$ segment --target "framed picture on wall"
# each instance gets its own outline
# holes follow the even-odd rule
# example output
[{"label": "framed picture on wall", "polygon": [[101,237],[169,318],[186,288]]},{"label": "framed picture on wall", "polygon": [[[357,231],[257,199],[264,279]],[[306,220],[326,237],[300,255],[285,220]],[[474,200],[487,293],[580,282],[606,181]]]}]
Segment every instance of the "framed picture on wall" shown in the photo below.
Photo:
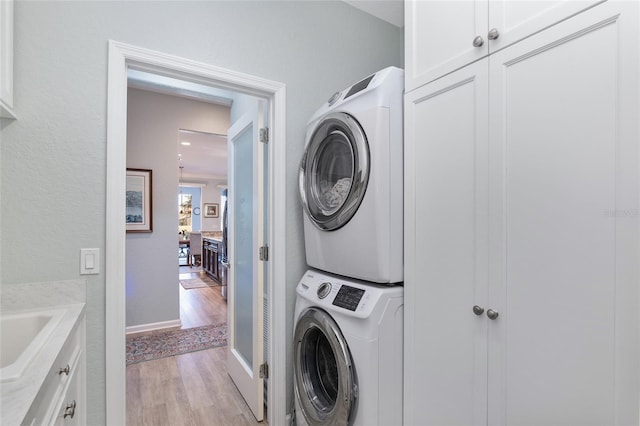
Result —
[{"label": "framed picture on wall", "polygon": [[205,203],[204,206],[204,217],[211,218],[215,218],[219,217],[219,204],[217,203]]},{"label": "framed picture on wall", "polygon": [[152,170],[127,168],[126,177],[126,233],[145,232],[152,232]]}]

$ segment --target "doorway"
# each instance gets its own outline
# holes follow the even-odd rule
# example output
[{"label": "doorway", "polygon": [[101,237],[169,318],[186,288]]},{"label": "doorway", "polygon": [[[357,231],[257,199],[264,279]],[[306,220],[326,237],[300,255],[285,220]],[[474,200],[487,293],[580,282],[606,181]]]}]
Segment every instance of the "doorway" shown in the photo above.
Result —
[{"label": "doorway", "polygon": [[266,185],[269,193],[267,230],[272,237],[269,242],[271,254],[266,269],[267,280],[273,284],[268,287],[269,313],[269,352],[273,354],[270,364],[271,377],[267,395],[269,403],[269,424],[282,424],[286,423],[285,342],[285,251],[285,183],[284,168],[285,152],[284,139],[285,129],[284,110],[285,88],[283,84],[156,52],[110,41],[109,48],[108,126],[107,137],[107,217],[106,274],[108,283],[106,301],[106,356],[107,424],[125,424],[125,350],[124,346],[125,312],[125,219],[124,207],[126,156],[126,120],[127,70],[133,68],[218,87],[268,99],[270,114],[269,124],[272,141],[266,149],[270,165]]}]

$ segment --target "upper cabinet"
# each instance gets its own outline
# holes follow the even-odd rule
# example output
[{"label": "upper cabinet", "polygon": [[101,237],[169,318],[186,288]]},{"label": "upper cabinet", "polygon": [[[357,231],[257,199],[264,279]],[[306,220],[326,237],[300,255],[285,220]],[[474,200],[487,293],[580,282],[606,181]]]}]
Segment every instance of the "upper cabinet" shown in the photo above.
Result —
[{"label": "upper cabinet", "polygon": [[13,0],[2,0],[0,3],[0,117],[14,119],[16,118],[13,112],[13,102],[14,98],[13,93],[13,10],[14,4]]},{"label": "upper cabinet", "polygon": [[605,0],[590,0],[516,1],[510,0],[490,1],[486,0],[450,1],[432,1],[417,0],[405,2],[405,88],[407,92],[447,74],[566,19]]}]

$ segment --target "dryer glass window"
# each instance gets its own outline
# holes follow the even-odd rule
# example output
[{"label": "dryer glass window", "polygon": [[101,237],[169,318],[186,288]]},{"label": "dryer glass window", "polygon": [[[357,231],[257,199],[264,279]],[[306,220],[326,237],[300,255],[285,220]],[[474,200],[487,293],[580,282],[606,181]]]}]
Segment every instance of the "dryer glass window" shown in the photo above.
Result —
[{"label": "dryer glass window", "polygon": [[341,208],[348,196],[351,186],[353,171],[353,153],[349,142],[344,133],[337,131],[327,137],[323,142],[315,162],[313,169],[315,170],[314,181],[312,186],[313,196],[318,205],[329,215]]},{"label": "dryer glass window", "polygon": [[347,113],[333,113],[327,115],[316,127],[308,143],[301,163],[299,177],[300,193],[305,212],[314,224],[321,229],[329,231],[338,229],[346,224],[356,212],[364,196],[368,182],[370,154],[367,139],[359,123]]}]

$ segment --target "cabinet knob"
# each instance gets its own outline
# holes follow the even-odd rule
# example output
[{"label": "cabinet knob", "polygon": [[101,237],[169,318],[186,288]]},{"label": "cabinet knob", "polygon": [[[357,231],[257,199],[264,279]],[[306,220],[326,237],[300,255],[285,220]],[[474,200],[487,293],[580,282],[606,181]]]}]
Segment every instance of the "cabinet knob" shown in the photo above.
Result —
[{"label": "cabinet knob", "polygon": [[475,37],[473,41],[473,46],[476,47],[481,47],[484,43],[484,42],[483,38],[479,35]]},{"label": "cabinet knob", "polygon": [[69,375],[70,369],[69,365],[67,365],[63,368],[60,368],[58,373],[59,375],[66,374],[64,375]]},{"label": "cabinet knob", "polygon": [[490,30],[488,34],[488,38],[491,40],[495,40],[499,38],[499,31],[495,28],[494,28]]},{"label": "cabinet knob", "polygon": [[498,318],[499,314],[498,312],[491,309],[490,309],[488,310],[487,311],[487,317],[492,320],[496,320]]},{"label": "cabinet knob", "polygon": [[74,399],[71,403],[66,405],[64,414],[63,418],[67,418],[68,417],[73,418],[75,414],[76,405],[76,401]]},{"label": "cabinet knob", "polygon": [[485,309],[477,305],[474,305],[473,308],[473,312],[474,314],[479,316],[483,314]]}]

